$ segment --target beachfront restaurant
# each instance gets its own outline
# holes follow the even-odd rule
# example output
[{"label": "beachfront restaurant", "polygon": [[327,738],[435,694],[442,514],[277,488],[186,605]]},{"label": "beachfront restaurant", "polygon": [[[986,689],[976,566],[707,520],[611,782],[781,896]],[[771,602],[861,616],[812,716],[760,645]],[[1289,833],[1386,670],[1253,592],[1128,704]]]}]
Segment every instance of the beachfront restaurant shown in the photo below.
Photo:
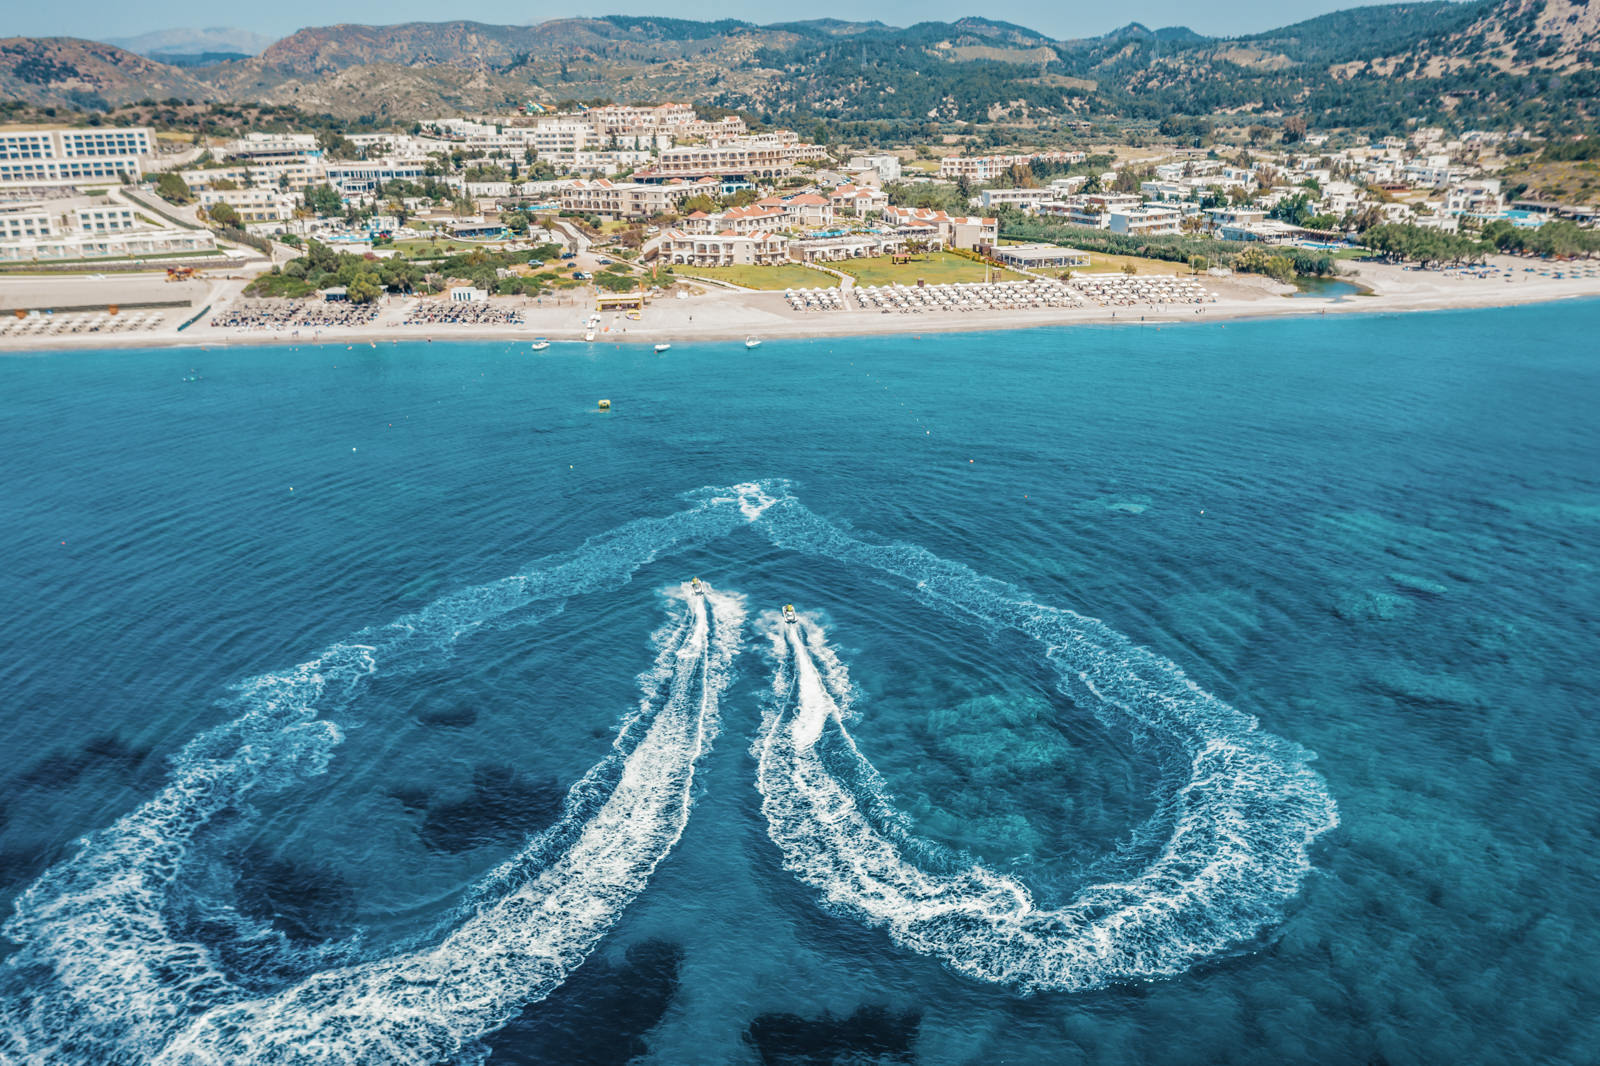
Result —
[{"label": "beachfront restaurant", "polygon": [[992,249],[992,257],[1004,265],[1030,270],[1039,270],[1087,267],[1090,262],[1089,252],[1047,244],[1017,244],[999,246]]}]

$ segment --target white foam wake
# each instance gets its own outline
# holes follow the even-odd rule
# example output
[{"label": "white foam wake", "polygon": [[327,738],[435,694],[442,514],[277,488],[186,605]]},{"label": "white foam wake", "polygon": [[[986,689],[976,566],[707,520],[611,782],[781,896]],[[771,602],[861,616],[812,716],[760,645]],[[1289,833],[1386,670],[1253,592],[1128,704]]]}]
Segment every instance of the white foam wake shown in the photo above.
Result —
[{"label": "white foam wake", "polygon": [[[1192,760],[1190,778],[1178,792],[1174,832],[1154,861],[1130,881],[1086,886],[1064,908],[1041,909],[1021,881],[969,861],[940,872],[927,871],[917,860],[940,850],[911,836],[849,733],[838,704],[847,684],[816,623],[776,626],[774,698],[756,749],[763,812],[786,867],[819,892],[826,906],[885,929],[899,945],[937,958],[968,977],[1010,985],[1022,991],[1091,989],[1114,983],[1173,975],[1252,936],[1275,921],[1309,869],[1308,850],[1313,838],[1337,823],[1334,805],[1319,777],[1304,765],[1305,754],[1255,730],[1253,722],[1188,685],[1176,692],[1140,691],[1155,708],[1114,701],[1117,710],[1135,719],[1164,725],[1183,740]],[[1049,648],[1058,666],[1090,657],[1101,682],[1114,681],[1125,696],[1133,684],[1132,661],[1108,662],[1105,656],[1129,649],[1086,651],[1087,633]],[[1083,670],[1078,677],[1103,699],[1112,700]]]},{"label": "white foam wake", "polygon": [[2,933],[21,946],[5,962],[14,972],[26,971],[29,994],[0,1001],[0,1062],[54,1062],[86,1055],[95,1062],[148,1062],[194,1014],[241,998],[206,946],[175,937],[165,917],[180,865],[197,832],[224,809],[248,814],[252,796],[323,772],[342,734],[325,716],[348,705],[372,675],[415,671],[485,624],[526,624],[562,610],[567,597],[625,584],[638,569],[661,555],[714,539],[747,521],[739,500],[702,494],[688,509],[663,517],[636,520],[591,539],[577,549],[542,560],[529,571],[442,597],[423,609],[339,643],[291,670],[250,679],[236,686],[230,701],[241,713],[190,742],[175,759],[167,783],[155,797],[105,829],[81,840],[75,855],[51,868],[20,895]]},{"label": "white foam wake", "polygon": [[743,606],[737,598],[708,590],[704,598],[689,598],[691,622],[661,649],[657,664],[666,675],[619,737],[619,754],[632,733],[638,740],[621,757],[614,784],[597,809],[590,810],[570,846],[517,889],[480,910],[437,945],[421,951],[317,975],[278,995],[209,1010],[178,1036],[155,1061],[164,1064],[257,1062],[292,1063],[364,1062],[431,1063],[454,1056],[526,1003],[546,996],[583,959],[645,885],[654,868],[680,838],[690,809],[694,768],[715,729],[719,696],[728,682],[743,620]]}]

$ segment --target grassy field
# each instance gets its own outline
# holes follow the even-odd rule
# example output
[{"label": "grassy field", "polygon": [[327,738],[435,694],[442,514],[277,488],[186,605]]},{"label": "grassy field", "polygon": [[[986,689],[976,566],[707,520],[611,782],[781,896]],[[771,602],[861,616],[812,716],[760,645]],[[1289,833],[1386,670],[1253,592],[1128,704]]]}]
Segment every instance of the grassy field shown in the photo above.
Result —
[{"label": "grassy field", "polygon": [[703,277],[727,282],[752,289],[769,290],[782,290],[788,288],[804,288],[831,287],[837,285],[837,279],[822,272],[797,264],[785,264],[772,266],[688,267],[674,267],[674,273],[680,277]]},{"label": "grassy field", "polygon": [[1090,265],[1086,267],[1072,268],[1075,274],[1122,272],[1125,265],[1132,264],[1137,274],[1146,275],[1165,275],[1182,274],[1187,276],[1190,272],[1188,266],[1183,263],[1129,256],[1095,253],[1090,253]]},{"label": "grassy field", "polygon": [[444,255],[461,250],[484,249],[488,251],[497,251],[499,246],[495,243],[461,241],[450,238],[442,238],[436,242],[428,239],[405,240],[394,242],[393,247],[404,255],[413,258],[420,256]]},{"label": "grassy field", "polygon": [[[920,279],[930,284],[985,281],[986,265],[944,252],[936,252],[914,257],[908,263],[894,264],[889,256],[846,260],[828,265],[852,276],[861,285],[915,284]],[[993,268],[994,280],[1015,280],[1021,276],[999,268]]]}]

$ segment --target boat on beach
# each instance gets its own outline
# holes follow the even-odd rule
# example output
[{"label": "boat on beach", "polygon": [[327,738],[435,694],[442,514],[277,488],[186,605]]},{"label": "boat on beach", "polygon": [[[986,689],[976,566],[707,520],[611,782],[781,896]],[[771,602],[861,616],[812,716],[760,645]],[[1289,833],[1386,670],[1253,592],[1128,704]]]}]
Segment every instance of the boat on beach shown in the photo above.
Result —
[{"label": "boat on beach", "polygon": [[550,342],[544,337],[534,339],[530,347],[530,351],[542,351],[550,348]]},{"label": "boat on beach", "polygon": [[670,343],[664,342],[654,344],[654,351],[657,353],[662,353],[668,351],[671,347]]},{"label": "boat on beach", "polygon": [[753,336],[748,336],[743,344],[746,349],[754,349],[760,346],[761,341]]}]

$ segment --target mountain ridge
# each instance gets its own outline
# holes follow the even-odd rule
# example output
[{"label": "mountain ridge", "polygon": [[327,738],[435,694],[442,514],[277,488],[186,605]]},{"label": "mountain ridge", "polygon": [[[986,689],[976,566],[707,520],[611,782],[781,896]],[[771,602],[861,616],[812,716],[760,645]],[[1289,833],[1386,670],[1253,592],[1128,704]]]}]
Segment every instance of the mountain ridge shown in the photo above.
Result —
[{"label": "mountain ridge", "polygon": [[[169,95],[194,100],[277,103],[388,122],[439,113],[603,97],[624,100],[689,99],[778,121],[948,122],[1045,124],[1098,119],[1151,123],[1172,114],[1275,117],[1298,112],[1324,124],[1372,126],[1456,116],[1489,121],[1502,112],[1569,124],[1593,119],[1600,37],[1600,12],[1574,0],[1416,0],[1340,11],[1249,36],[1207,37],[1183,26],[1152,29],[1134,21],[1099,37],[1057,40],[1023,25],[974,16],[902,27],[824,19],[758,25],[733,19],[705,21],[637,16],[550,19],[530,26],[504,26],[465,20],[304,28],[243,59],[180,69],[106,45],[67,38],[12,38],[0,43],[0,91],[30,102],[84,107]],[[1564,75],[1553,84],[1536,76],[1552,70]]]}]

